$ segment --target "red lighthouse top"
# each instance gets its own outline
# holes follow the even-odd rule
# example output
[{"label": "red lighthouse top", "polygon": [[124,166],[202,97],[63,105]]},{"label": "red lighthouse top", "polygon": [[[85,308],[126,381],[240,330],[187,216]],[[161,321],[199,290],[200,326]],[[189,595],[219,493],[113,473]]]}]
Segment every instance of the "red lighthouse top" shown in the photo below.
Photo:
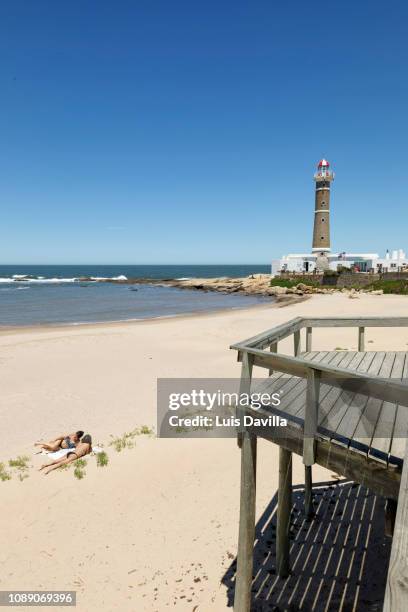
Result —
[{"label": "red lighthouse top", "polygon": [[330,163],[324,158],[319,161],[317,168],[317,172],[314,175],[314,180],[317,182],[322,181],[331,182],[334,178],[334,173],[330,169]]}]

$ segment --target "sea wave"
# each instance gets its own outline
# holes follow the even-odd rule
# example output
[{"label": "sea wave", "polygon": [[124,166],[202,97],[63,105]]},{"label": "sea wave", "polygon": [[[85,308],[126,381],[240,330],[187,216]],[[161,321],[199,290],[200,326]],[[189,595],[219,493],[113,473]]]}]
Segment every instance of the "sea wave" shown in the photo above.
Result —
[{"label": "sea wave", "polygon": [[[22,285],[27,283],[46,284],[63,284],[81,282],[86,279],[77,277],[67,278],[50,277],[50,278],[40,276],[36,277],[20,274],[18,275],[14,275],[10,277],[0,277],[0,283],[9,284],[17,284]],[[95,282],[102,281],[124,281],[128,280],[126,276],[122,275],[114,277],[90,277],[90,280]]]},{"label": "sea wave", "polygon": [[112,277],[89,277],[94,281],[125,281],[129,279],[127,277],[123,275],[118,275],[120,276]]}]

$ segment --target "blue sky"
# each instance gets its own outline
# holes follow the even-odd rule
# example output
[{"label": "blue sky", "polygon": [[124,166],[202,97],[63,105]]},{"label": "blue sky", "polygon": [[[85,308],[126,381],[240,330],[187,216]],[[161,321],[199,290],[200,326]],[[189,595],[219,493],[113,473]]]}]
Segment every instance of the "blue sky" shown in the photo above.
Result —
[{"label": "blue sky", "polygon": [[408,249],[407,221],[408,5],[402,1],[275,2],[271,0],[198,2],[171,0],[25,2],[14,0],[0,6],[0,135],[0,200],[1,222],[0,263],[266,263],[283,253],[311,250],[314,198],[312,177],[317,161],[326,155],[337,174],[332,193],[332,250],[375,251],[401,247]]}]

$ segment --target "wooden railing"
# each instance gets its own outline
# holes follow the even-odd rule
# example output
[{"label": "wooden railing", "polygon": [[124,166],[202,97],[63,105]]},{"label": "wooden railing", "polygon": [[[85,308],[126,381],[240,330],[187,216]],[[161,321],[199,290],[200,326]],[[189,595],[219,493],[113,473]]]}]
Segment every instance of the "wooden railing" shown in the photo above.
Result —
[{"label": "wooden railing", "polygon": [[312,334],[313,328],[322,327],[354,327],[358,328],[358,332],[359,350],[364,351],[364,342],[365,328],[370,327],[408,327],[408,317],[312,317],[310,318],[298,317],[282,325],[273,328],[241,342],[236,343],[230,347],[237,350],[249,348],[255,348],[262,349],[271,345],[293,334],[299,337],[301,329],[306,328],[306,351],[312,351]]},{"label": "wooden railing", "polygon": [[[235,343],[231,348],[238,351],[238,360],[242,362],[241,390],[250,391],[253,366],[267,368],[270,372],[277,371],[307,379],[303,443],[303,462],[306,467],[306,481],[305,492],[306,512],[311,509],[311,467],[315,462],[315,437],[317,432],[320,385],[324,383],[362,394],[408,407],[408,385],[396,379],[387,379],[311,361],[301,357],[301,329],[306,328],[306,351],[312,351],[312,335],[314,327],[356,327],[358,335],[358,351],[364,351],[365,328],[370,327],[408,327],[408,317],[333,317],[303,318],[299,317],[242,342]],[[397,612],[408,609],[408,453],[406,451],[401,480],[395,531],[393,542],[384,608],[385,612]],[[250,593],[240,585],[250,584],[250,574],[252,565],[241,563],[239,570],[237,610],[247,610]],[[294,357],[278,353],[278,343],[293,334]],[[251,531],[240,525],[240,537],[247,555],[252,554]],[[288,563],[288,549],[278,546],[278,556],[279,574],[285,577],[285,568]],[[285,516],[278,523],[277,539],[284,541],[289,519],[289,512],[286,507]],[[254,479],[254,466],[243,459],[242,465],[250,475],[245,486],[252,491],[251,484]],[[252,444],[251,437],[241,432],[241,444]],[[254,453],[247,452],[246,457],[253,457]],[[282,491],[287,490],[282,486]]]},{"label": "wooden railing", "polygon": [[[256,366],[267,369],[271,372],[276,371],[307,379],[307,387],[304,432],[303,463],[307,466],[315,464],[314,437],[317,432],[320,386],[324,383],[340,387],[345,390],[376,398],[382,401],[394,402],[408,407],[408,385],[404,382],[384,378],[310,361],[301,357],[301,330],[306,327],[306,350],[310,352],[312,345],[312,331],[314,327],[356,327],[358,331],[358,339],[359,351],[364,351],[365,327],[408,327],[408,318],[388,317],[373,317],[355,318],[347,317],[303,318],[299,317],[247,340],[235,344],[230,347],[238,351],[238,358],[242,363],[242,377],[247,392],[252,376],[252,368]],[[294,340],[294,357],[278,353],[278,342],[292,335]],[[264,349],[269,348],[269,353]]]}]

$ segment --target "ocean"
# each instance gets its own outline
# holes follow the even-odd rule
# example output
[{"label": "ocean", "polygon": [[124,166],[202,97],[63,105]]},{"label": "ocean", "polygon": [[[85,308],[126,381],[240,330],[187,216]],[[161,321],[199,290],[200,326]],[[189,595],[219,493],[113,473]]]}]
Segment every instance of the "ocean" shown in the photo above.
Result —
[{"label": "ocean", "polygon": [[[139,265],[67,265],[63,266],[15,265],[1,265],[0,270],[0,326],[18,326],[72,324],[146,319],[191,313],[240,308],[271,301],[271,298],[188,290],[150,285],[129,285],[95,281],[101,279],[148,278],[159,279],[202,277],[208,278],[225,276],[234,277],[248,276],[253,273],[270,273],[270,266],[266,265]],[[80,281],[85,277],[95,279],[94,281]]]}]

